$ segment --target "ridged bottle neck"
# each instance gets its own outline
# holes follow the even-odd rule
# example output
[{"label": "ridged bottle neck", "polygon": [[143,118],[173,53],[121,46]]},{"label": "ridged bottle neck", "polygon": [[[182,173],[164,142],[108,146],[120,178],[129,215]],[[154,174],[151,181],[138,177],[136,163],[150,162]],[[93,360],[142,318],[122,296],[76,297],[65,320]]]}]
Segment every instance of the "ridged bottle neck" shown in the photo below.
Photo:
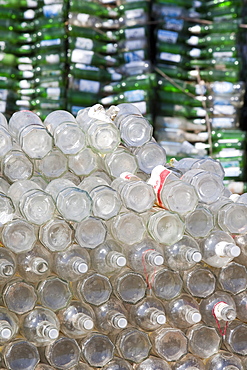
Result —
[{"label": "ridged bottle neck", "polygon": [[93,321],[91,317],[83,313],[77,313],[73,319],[73,323],[74,327],[82,331],[88,331],[93,329],[94,325]]},{"label": "ridged bottle neck", "polygon": [[126,260],[125,256],[123,254],[116,251],[113,251],[109,252],[106,259],[107,265],[114,268],[120,268],[125,266],[127,261]]},{"label": "ridged bottle neck", "polygon": [[10,262],[5,259],[2,259],[0,262],[0,276],[5,278],[10,277],[14,275],[14,265]]},{"label": "ridged bottle neck", "polygon": [[33,257],[30,261],[29,268],[30,266],[30,270],[36,274],[41,275],[45,273],[48,269],[49,268],[48,263],[46,260],[40,257]]}]

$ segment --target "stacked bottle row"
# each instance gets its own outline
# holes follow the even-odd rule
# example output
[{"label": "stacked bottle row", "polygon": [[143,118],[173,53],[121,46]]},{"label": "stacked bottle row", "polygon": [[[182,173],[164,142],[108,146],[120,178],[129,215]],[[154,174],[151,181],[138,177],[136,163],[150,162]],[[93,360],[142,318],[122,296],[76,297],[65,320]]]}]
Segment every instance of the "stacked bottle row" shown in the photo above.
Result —
[{"label": "stacked bottle row", "polygon": [[133,104],[122,104],[106,109],[98,104],[79,111],[76,118],[68,111],[56,110],[47,115],[43,122],[34,112],[24,111],[14,113],[8,121],[1,115],[1,125],[6,138],[2,145],[1,158],[2,176],[0,180],[0,218],[1,224],[0,271],[1,293],[0,320],[1,365],[11,370],[34,369],[67,369],[113,368],[120,365],[124,369],[181,369],[191,366],[203,370],[225,369],[226,364],[240,370],[244,369],[244,357],[247,353],[247,345],[242,339],[247,333],[246,317],[247,255],[245,249],[247,229],[247,208],[246,193],[239,197],[226,190],[223,183],[224,171],[220,163],[212,159],[198,159],[186,158],[166,164],[166,151],[152,138],[153,128],[149,122]]}]

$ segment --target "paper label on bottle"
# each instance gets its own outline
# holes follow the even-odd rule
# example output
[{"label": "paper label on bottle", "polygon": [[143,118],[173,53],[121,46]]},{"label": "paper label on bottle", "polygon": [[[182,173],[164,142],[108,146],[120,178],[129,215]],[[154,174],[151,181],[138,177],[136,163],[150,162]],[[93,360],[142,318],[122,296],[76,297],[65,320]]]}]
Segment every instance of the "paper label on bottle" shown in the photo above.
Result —
[{"label": "paper label on bottle", "polygon": [[77,37],[75,40],[75,47],[79,49],[92,50],[93,46],[93,40],[88,38],[81,37]]},{"label": "paper label on bottle", "polygon": [[184,25],[184,21],[185,20],[176,18],[168,17],[165,20],[165,28],[169,30],[180,31],[181,31]]},{"label": "paper label on bottle", "polygon": [[183,9],[182,7],[174,6],[161,6],[163,7],[158,7],[159,13],[161,15],[164,17],[169,16],[167,17],[174,18],[178,18],[181,14],[182,16]]},{"label": "paper label on bottle", "polygon": [[93,51],[77,49],[74,49],[72,52],[71,57],[71,61],[75,63],[91,64],[94,53]]},{"label": "paper label on bottle", "polygon": [[60,62],[60,59],[59,54],[49,54],[51,55],[47,55],[46,58],[45,57],[47,63],[50,64],[55,64]]},{"label": "paper label on bottle", "polygon": [[231,51],[221,51],[217,52],[213,52],[212,57],[218,59],[216,58],[231,57],[233,56],[233,52]]},{"label": "paper label on bottle", "polygon": [[6,111],[6,101],[0,101],[0,112],[3,113]]},{"label": "paper label on bottle", "polygon": [[123,54],[125,62],[128,63],[135,61],[137,61],[144,60],[145,58],[144,50],[137,50],[130,52],[126,52]]},{"label": "paper label on bottle", "polygon": [[138,8],[134,9],[128,10],[125,11],[125,15],[127,19],[131,19],[141,17],[145,14],[145,12],[144,8]]},{"label": "paper label on bottle", "polygon": [[47,88],[47,97],[53,99],[58,99],[60,96],[60,88],[54,87],[51,87]]},{"label": "paper label on bottle", "polygon": [[44,16],[48,18],[56,16],[60,16],[58,15],[62,14],[62,9],[63,5],[61,4],[49,4],[51,5],[47,5],[43,6],[43,12]]},{"label": "paper label on bottle", "polygon": [[225,177],[237,177],[241,174],[240,163],[237,161],[230,161],[224,162],[222,161],[221,163],[224,169],[225,175]]},{"label": "paper label on bottle", "polygon": [[8,90],[6,89],[0,89],[0,100],[6,100],[8,95]]},{"label": "paper label on bottle", "polygon": [[168,177],[171,173],[172,171],[168,169],[161,165],[158,165],[152,170],[151,175],[148,181],[146,182],[152,186],[155,192],[156,196],[156,201],[159,206],[163,208],[165,208],[163,202],[162,204],[161,196],[161,192],[164,185]]},{"label": "paper label on bottle", "polygon": [[137,27],[135,28],[130,28],[125,29],[125,37],[126,39],[137,38],[145,37],[145,28],[143,27]]},{"label": "paper label on bottle", "polygon": [[28,71],[33,71],[33,66],[28,64],[19,64],[18,67],[19,70],[22,71],[26,71],[30,70]]},{"label": "paper label on bottle", "polygon": [[213,114],[218,114],[233,115],[235,113],[235,109],[233,105],[224,103],[225,102],[215,102],[213,108]]},{"label": "paper label on bottle", "polygon": [[159,55],[159,59],[178,63],[181,61],[181,55],[177,54],[169,53],[165,52],[161,52]]},{"label": "paper label on bottle", "polygon": [[60,45],[61,43],[61,39],[51,39],[49,40],[42,40],[40,43],[41,47],[52,46],[56,45]]},{"label": "paper label on bottle", "polygon": [[233,91],[233,83],[225,81],[214,81],[211,86],[214,93],[217,94],[223,94],[232,93]]},{"label": "paper label on bottle", "polygon": [[213,129],[219,128],[233,128],[234,126],[234,119],[230,117],[214,117],[213,119],[212,117],[211,124]]},{"label": "paper label on bottle", "polygon": [[4,50],[6,46],[6,43],[4,41],[0,41],[0,50]]},{"label": "paper label on bottle", "polygon": [[137,181],[142,180],[139,177],[130,172],[124,172],[120,174],[120,178],[121,178],[127,181]]},{"label": "paper label on bottle", "polygon": [[100,69],[100,68],[90,65],[88,65],[80,63],[76,63],[75,66],[77,68],[81,70],[96,71],[97,73]]},{"label": "paper label on bottle", "polygon": [[216,303],[213,308],[213,315],[219,320],[223,319],[222,318],[222,310],[227,307],[229,307],[229,306],[226,302],[222,301],[221,301],[217,303]]},{"label": "paper label on bottle", "polygon": [[82,13],[78,13],[77,18],[78,21],[82,23],[87,23],[88,20],[90,15],[88,14]]},{"label": "paper label on bottle", "polygon": [[88,80],[84,79],[80,79],[79,82],[79,91],[88,92],[96,94],[99,92],[100,88],[100,82],[96,81]]},{"label": "paper label on bottle", "polygon": [[163,42],[165,42],[175,44],[177,42],[178,36],[178,32],[171,31],[160,29],[157,34],[157,39]]},{"label": "paper label on bottle", "polygon": [[147,105],[146,101],[142,101],[140,102],[133,102],[132,104],[139,109],[139,110],[143,115],[147,113]]},{"label": "paper label on bottle", "polygon": [[144,39],[139,39],[141,40],[135,39],[137,40],[126,40],[125,45],[124,44],[125,49],[130,50],[136,50],[141,49],[145,46],[146,42],[146,40]]},{"label": "paper label on bottle", "polygon": [[132,91],[128,91],[124,92],[124,96],[128,102],[140,101],[145,99],[145,91],[143,90],[130,90]]}]

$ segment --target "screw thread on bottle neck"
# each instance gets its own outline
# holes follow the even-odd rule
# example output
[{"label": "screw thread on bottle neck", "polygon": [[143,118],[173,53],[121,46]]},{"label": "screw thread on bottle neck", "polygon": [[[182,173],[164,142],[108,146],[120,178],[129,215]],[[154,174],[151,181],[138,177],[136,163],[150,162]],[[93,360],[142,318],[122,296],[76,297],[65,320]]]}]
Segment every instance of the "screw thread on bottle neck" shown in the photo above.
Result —
[{"label": "screw thread on bottle neck", "polygon": [[6,340],[6,341],[10,339],[12,335],[12,329],[9,323],[5,320],[0,320],[0,339],[2,340]]},{"label": "screw thread on bottle neck", "polygon": [[14,268],[13,264],[12,264],[8,261],[4,259],[0,261],[0,276],[3,277],[9,277],[13,275],[14,273]]},{"label": "screw thread on bottle neck", "polygon": [[152,324],[157,325],[157,324],[162,325],[166,323],[166,317],[163,311],[160,310],[155,308],[151,308],[148,313],[149,319]]},{"label": "screw thread on bottle neck", "polygon": [[125,316],[121,313],[116,311],[113,311],[110,313],[109,314],[111,317],[110,321],[113,327],[117,329],[122,329],[126,327],[127,325],[127,321]]},{"label": "screw thread on bottle neck", "polygon": [[31,271],[37,274],[41,275],[47,271],[48,269],[48,262],[44,259],[40,257],[35,257],[30,261],[30,265]]},{"label": "screw thread on bottle neck", "polygon": [[120,268],[125,266],[126,264],[126,259],[123,254],[115,251],[111,251],[107,256],[107,264],[111,266],[111,267]]},{"label": "screw thread on bottle neck", "polygon": [[94,324],[92,318],[89,316],[83,313],[79,313],[75,315],[74,322],[73,322],[75,327],[80,330],[84,331],[88,331],[92,329],[93,329]]},{"label": "screw thread on bottle neck", "polygon": [[164,260],[163,256],[159,253],[157,251],[151,250],[149,251],[147,251],[145,255],[145,259],[146,263],[150,265],[151,266],[159,266],[163,264]]}]

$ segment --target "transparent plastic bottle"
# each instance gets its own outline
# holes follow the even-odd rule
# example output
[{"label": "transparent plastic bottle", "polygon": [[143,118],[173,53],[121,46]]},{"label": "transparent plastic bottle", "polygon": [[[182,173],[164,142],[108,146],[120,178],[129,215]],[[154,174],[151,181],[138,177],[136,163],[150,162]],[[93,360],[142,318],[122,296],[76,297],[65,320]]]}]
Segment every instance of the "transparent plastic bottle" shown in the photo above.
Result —
[{"label": "transparent plastic bottle", "polygon": [[214,355],[207,361],[206,366],[206,370],[215,370],[217,367],[217,370],[244,370],[243,365],[242,367],[241,359],[239,359],[237,355],[234,354],[224,350],[220,350],[217,354]]},{"label": "transparent plastic bottle", "polygon": [[33,248],[37,239],[35,231],[35,227],[30,223],[22,219],[17,218],[9,222],[4,225],[2,231],[1,240],[5,247],[9,249],[16,254],[29,251]]},{"label": "transparent plastic bottle", "polygon": [[51,253],[47,249],[43,247],[41,243],[37,242],[32,250],[27,252],[17,254],[18,271],[22,278],[29,282],[34,283],[38,282],[46,278],[51,272],[52,258]]},{"label": "transparent plastic bottle", "polygon": [[45,346],[58,338],[59,334],[60,324],[56,314],[52,311],[46,308],[40,306],[36,306],[33,310],[28,313],[21,318],[21,332],[25,338],[25,339],[29,341],[37,346]]},{"label": "transparent plastic bottle", "polygon": [[57,369],[65,370],[70,369],[78,364],[80,357],[80,349],[75,339],[71,338],[64,337],[60,337],[54,341],[46,346],[44,348],[41,358],[43,360],[42,356],[51,366]]},{"label": "transparent plastic bottle", "polygon": [[37,295],[34,286],[21,280],[17,278],[8,282],[3,288],[2,295],[3,301],[5,306],[11,311],[19,315],[21,315],[33,309],[37,301]]},{"label": "transparent plastic bottle", "polygon": [[93,217],[89,216],[89,217],[82,221],[74,225],[75,231],[75,238],[78,243],[81,247],[89,249],[93,249],[105,242],[106,234],[106,227],[103,220]]},{"label": "transparent plastic bottle", "polygon": [[232,320],[234,321],[230,322],[227,328],[225,337],[224,342],[225,345],[228,350],[239,355],[246,356],[247,352],[247,344],[245,340],[242,338],[246,338],[247,332],[247,325],[246,323],[239,320]]},{"label": "transparent plastic bottle", "polygon": [[209,209],[202,204],[198,204],[198,205],[195,209],[195,210],[189,213],[185,216],[185,231],[191,236],[195,238],[203,238],[207,237],[209,233],[213,230],[214,226],[214,219],[213,215]]},{"label": "transparent plastic bottle", "polygon": [[241,264],[235,263],[236,262],[231,262],[226,266],[216,271],[218,286],[223,290],[234,295],[246,290],[247,286],[247,272],[246,267]]},{"label": "transparent plastic bottle", "polygon": [[68,159],[58,148],[54,147],[48,154],[41,159],[39,160],[35,160],[34,165],[34,169],[42,175],[45,179],[50,180],[58,178],[65,174],[65,173],[68,169]]},{"label": "transparent plastic bottle", "polygon": [[119,177],[122,172],[129,172],[135,174],[137,173],[138,167],[137,161],[135,155],[134,155],[126,148],[119,146],[119,147],[115,149],[112,153],[107,154],[104,158],[104,162],[107,173],[112,177],[115,178]]},{"label": "transparent plastic bottle", "polygon": [[178,361],[177,360],[174,366],[174,370],[205,370],[205,366],[203,362],[200,358],[197,357],[192,355],[193,354],[188,353],[188,354],[184,356]]},{"label": "transparent plastic bottle", "polygon": [[14,149],[10,151],[3,157],[2,162],[2,170],[3,174],[7,180],[11,183],[15,182],[14,181],[30,179],[32,177],[34,168],[33,164],[29,158],[24,153],[19,150],[14,150]]},{"label": "transparent plastic bottle", "polygon": [[59,310],[65,307],[69,302],[72,296],[69,286],[67,282],[55,276],[50,276],[38,285],[37,290],[38,295],[40,304],[49,309],[53,311]]},{"label": "transparent plastic bottle", "polygon": [[39,232],[39,238],[41,242],[46,248],[52,252],[56,252],[65,250],[72,242],[73,238],[74,232],[70,224],[63,219],[57,217],[52,219],[45,224],[40,227]]},{"label": "transparent plastic bottle", "polygon": [[14,313],[10,312],[7,308],[0,306],[0,341],[1,345],[3,345],[9,341],[14,339],[19,329],[19,320],[18,318]]},{"label": "transparent plastic bottle", "polygon": [[76,339],[80,338],[85,335],[94,328],[95,318],[94,312],[91,306],[81,301],[72,300],[69,305],[64,309],[59,311],[57,315],[61,325],[61,330],[63,334],[71,338],[75,338]]},{"label": "transparent plastic bottle", "polygon": [[127,319],[127,312],[121,301],[113,297],[106,302],[100,306],[94,307],[94,311],[96,319],[96,326],[99,332],[106,334],[114,334],[125,328],[128,324]]},{"label": "transparent plastic bottle", "polygon": [[37,347],[33,344],[25,340],[18,339],[8,344],[4,347],[3,355],[4,361],[7,367],[12,370],[34,370],[39,362],[40,358],[39,353]]},{"label": "transparent plastic bottle", "polygon": [[69,281],[75,281],[83,277],[83,275],[87,272],[90,267],[90,258],[88,253],[86,249],[76,244],[72,244],[65,250],[58,252],[54,253],[53,265],[53,269],[56,274],[62,279]]},{"label": "transparent plastic bottle", "polygon": [[135,304],[143,298],[146,294],[147,288],[147,284],[142,275],[126,267],[111,276],[110,281],[111,282],[114,294],[121,300],[125,302]]},{"label": "transparent plastic bottle", "polygon": [[182,271],[187,270],[191,268],[201,261],[202,256],[197,241],[193,238],[185,234],[181,239],[173,244],[167,246],[163,248],[164,258],[166,263],[168,267],[175,271]]},{"label": "transparent plastic bottle", "polygon": [[167,318],[170,323],[176,327],[180,329],[187,328],[201,321],[201,315],[199,311],[199,306],[196,300],[192,297],[187,294],[181,294],[180,296],[170,301],[165,304],[165,309],[167,314]]},{"label": "transparent plastic bottle", "polygon": [[118,357],[113,357],[113,359],[105,365],[102,369],[103,370],[117,370],[115,369],[124,370],[132,370],[133,368],[131,364],[128,361]]},{"label": "transparent plastic bottle", "polygon": [[98,306],[106,302],[109,298],[112,292],[112,287],[109,280],[106,276],[100,274],[92,271],[90,271],[84,275],[83,279],[77,281],[72,284],[72,289],[75,296],[82,301],[86,302],[92,305]]},{"label": "transparent plastic bottle", "polygon": [[155,271],[148,276],[148,285],[150,289],[152,289],[153,294],[158,298],[164,300],[170,300],[176,297],[181,293],[183,285],[183,280],[182,280],[178,271],[174,271],[167,268],[162,268]]},{"label": "transparent plastic bottle", "polygon": [[182,180],[194,186],[198,195],[199,199],[202,203],[210,204],[217,201],[223,194],[224,190],[224,185],[222,179],[219,175],[204,170],[198,169],[193,169],[185,172],[186,173],[182,176]]},{"label": "transparent plastic bottle", "polygon": [[236,306],[234,301],[230,294],[222,291],[217,291],[208,297],[201,300],[200,305],[200,312],[203,320],[206,325],[218,328],[219,324],[225,325],[226,322],[236,319]]},{"label": "transparent plastic bottle", "polygon": [[145,331],[152,331],[158,329],[162,325],[166,324],[166,316],[164,307],[161,301],[154,297],[146,297],[134,305],[126,305],[128,313],[128,321],[134,326],[136,326]]},{"label": "transparent plastic bottle", "polygon": [[91,199],[88,193],[75,186],[74,183],[69,180],[63,179],[54,179],[47,185],[46,190],[53,198],[56,204],[58,210],[65,219],[69,221],[79,222],[88,217],[90,213],[91,209]]},{"label": "transparent plastic bottle", "polygon": [[79,344],[81,349],[81,356],[88,364],[94,368],[97,367],[101,367],[105,366],[108,362],[112,360],[114,353],[115,348],[114,345],[108,336],[102,334],[97,332],[93,332],[82,338]]},{"label": "transparent plastic bottle", "polygon": [[184,287],[185,291],[195,297],[201,298],[205,298],[212,294],[215,290],[216,286],[216,278],[212,271],[208,268],[200,265],[199,266],[195,265],[192,269],[185,271],[184,270],[183,277]]},{"label": "transparent plastic bottle", "polygon": [[151,344],[148,334],[133,327],[129,327],[122,330],[117,336],[115,340],[115,345],[118,352],[121,357],[131,362],[138,363],[146,359],[149,355],[151,348]]},{"label": "transparent plastic bottle", "polygon": [[184,333],[179,329],[167,326],[166,326],[154,331],[150,334],[150,338],[152,343],[152,353],[165,360],[169,362],[172,361],[176,361],[180,359],[183,355],[187,354],[187,344],[188,340]]},{"label": "transparent plastic bottle", "polygon": [[214,354],[218,352],[221,342],[221,338],[217,332],[215,328],[210,327],[200,323],[191,327],[186,331],[186,335],[188,339],[188,349],[192,354],[201,358],[208,358]]},{"label": "transparent plastic bottle", "polygon": [[3,247],[0,247],[0,283],[4,283],[11,279],[14,275],[16,271],[17,265],[16,259],[14,254],[9,250]]},{"label": "transparent plastic bottle", "polygon": [[132,211],[123,212],[111,219],[107,225],[108,229],[115,241],[121,244],[133,245],[134,244],[142,241],[144,237],[146,230],[142,217],[138,214]]},{"label": "transparent plastic bottle", "polygon": [[137,364],[136,369],[137,370],[171,370],[171,368],[169,364],[163,359],[157,357],[151,356],[150,356],[145,360],[143,361],[139,364]]},{"label": "transparent plastic bottle", "polygon": [[202,255],[202,260],[210,266],[219,268],[225,266],[240,254],[240,249],[235,243],[233,238],[227,233],[223,231],[216,229],[209,234],[207,238],[200,240],[199,244]]},{"label": "transparent plastic bottle", "polygon": [[93,269],[102,274],[109,276],[126,265],[126,259],[123,253],[122,247],[113,240],[107,240],[94,249],[90,252],[91,261],[91,265]]},{"label": "transparent plastic bottle", "polygon": [[134,155],[135,155],[140,169],[145,173],[150,174],[155,167],[159,165],[160,165],[164,166],[166,162],[166,152],[164,148],[160,145],[153,139],[141,146],[133,149],[132,151]]}]

